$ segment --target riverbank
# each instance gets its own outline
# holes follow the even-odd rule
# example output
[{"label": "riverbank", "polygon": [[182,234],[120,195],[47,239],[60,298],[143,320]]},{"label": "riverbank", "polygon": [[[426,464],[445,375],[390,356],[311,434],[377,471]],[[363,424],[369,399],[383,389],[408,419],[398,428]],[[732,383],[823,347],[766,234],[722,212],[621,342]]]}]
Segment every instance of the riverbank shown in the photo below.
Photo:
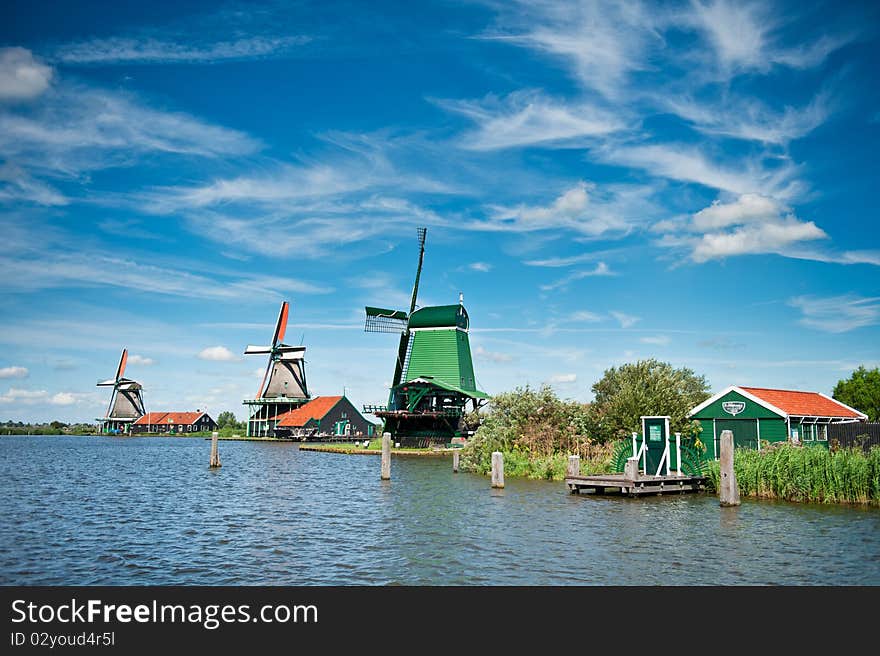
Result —
[{"label": "riverbank", "polygon": [[[326,444],[303,444],[299,447],[301,451],[309,451],[331,453],[336,453],[348,455],[381,455],[381,449],[344,444],[324,445]],[[439,457],[446,456],[460,449],[449,448],[435,449],[411,448],[391,448],[391,455]]]}]

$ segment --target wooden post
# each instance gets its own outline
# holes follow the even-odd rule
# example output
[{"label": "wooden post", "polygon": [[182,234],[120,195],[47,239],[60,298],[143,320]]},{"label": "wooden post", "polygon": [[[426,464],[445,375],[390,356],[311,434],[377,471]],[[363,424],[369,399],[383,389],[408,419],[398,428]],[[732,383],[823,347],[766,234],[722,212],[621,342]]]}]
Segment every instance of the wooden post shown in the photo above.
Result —
[{"label": "wooden post", "polygon": [[566,477],[572,477],[580,475],[580,459],[579,455],[570,455],[568,458],[568,462],[567,466]]},{"label": "wooden post", "polygon": [[459,473],[460,457],[460,452],[457,450],[453,452],[453,473]]},{"label": "wooden post", "polygon": [[639,479],[639,460],[637,456],[634,456],[627,459],[624,472],[624,478],[629,481],[634,481]]},{"label": "wooden post", "polygon": [[211,451],[209,468],[217,468],[221,467],[218,449],[218,437],[219,435],[217,431],[212,432]]},{"label": "wooden post", "polygon": [[741,504],[734,468],[734,456],[733,433],[729,430],[723,430],[720,437],[720,503],[721,507],[738,506]]},{"label": "wooden post", "polygon": [[681,434],[678,432],[675,433],[676,445],[676,454],[677,472],[678,476],[682,476],[681,451]]},{"label": "wooden post", "polygon": [[491,460],[491,488],[504,488],[504,475],[503,454],[497,451],[492,453]]},{"label": "wooden post", "polygon": [[382,441],[381,470],[381,480],[391,480],[391,434],[387,432],[383,434]]}]

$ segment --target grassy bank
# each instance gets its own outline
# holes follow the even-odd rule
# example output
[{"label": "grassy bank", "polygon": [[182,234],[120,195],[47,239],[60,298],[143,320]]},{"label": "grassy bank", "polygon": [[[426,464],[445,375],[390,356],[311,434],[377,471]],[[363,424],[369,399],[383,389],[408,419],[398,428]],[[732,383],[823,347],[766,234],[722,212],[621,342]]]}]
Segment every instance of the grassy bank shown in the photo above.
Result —
[{"label": "grassy bank", "polygon": [[[533,479],[560,481],[565,478],[568,458],[568,453],[536,453],[515,448],[503,450],[505,476],[523,477]],[[604,445],[584,443],[579,447],[581,475],[587,475],[610,472],[613,452],[613,443]],[[467,447],[462,451],[461,470],[487,475],[491,472],[491,451]]]},{"label": "grassy bank", "polygon": [[[734,467],[740,494],[746,496],[804,502],[835,503],[851,503],[880,505],[880,448],[876,447],[866,454],[860,449],[844,449],[833,451],[820,448],[797,447],[790,445],[783,445],[760,452],[741,449],[735,451]],[[710,484],[717,490],[720,473],[718,462],[711,462],[709,472]]]},{"label": "grassy bank", "polygon": [[[314,443],[301,445],[300,450],[350,454],[381,455],[381,438],[377,438],[370,441],[369,445],[364,447],[362,442],[358,443],[338,443],[326,444]],[[422,448],[408,447],[392,447],[391,453],[397,455],[424,455],[428,456],[447,455],[452,451],[448,449]]]}]

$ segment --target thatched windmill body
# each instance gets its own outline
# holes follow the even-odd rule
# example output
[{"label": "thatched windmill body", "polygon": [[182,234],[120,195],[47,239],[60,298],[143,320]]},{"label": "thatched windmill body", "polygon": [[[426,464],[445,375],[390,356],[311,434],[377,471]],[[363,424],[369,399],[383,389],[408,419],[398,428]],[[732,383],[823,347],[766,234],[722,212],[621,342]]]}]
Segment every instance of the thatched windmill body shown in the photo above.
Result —
[{"label": "thatched windmill body", "polygon": [[96,383],[100,387],[113,387],[111,397],[105,416],[97,419],[101,433],[115,434],[124,433],[130,433],[132,423],[145,414],[142,392],[142,385],[134,380],[124,377],[128,357],[127,349],[123,349],[115,377]]}]

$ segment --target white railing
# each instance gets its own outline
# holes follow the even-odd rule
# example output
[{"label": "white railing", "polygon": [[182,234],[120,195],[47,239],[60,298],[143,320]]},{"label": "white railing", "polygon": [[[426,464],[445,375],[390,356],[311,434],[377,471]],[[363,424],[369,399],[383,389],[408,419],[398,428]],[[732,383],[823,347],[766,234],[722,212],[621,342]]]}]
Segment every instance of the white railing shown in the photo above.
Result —
[{"label": "white railing", "polygon": [[[647,475],[647,440],[643,437],[640,447],[638,445],[638,433],[632,432],[632,447],[633,457],[642,459],[642,471]],[[663,453],[654,476],[661,476],[665,466],[665,476],[671,475],[670,441],[667,437]],[[675,433],[676,463],[678,476],[682,476],[681,457],[681,433]]]}]

